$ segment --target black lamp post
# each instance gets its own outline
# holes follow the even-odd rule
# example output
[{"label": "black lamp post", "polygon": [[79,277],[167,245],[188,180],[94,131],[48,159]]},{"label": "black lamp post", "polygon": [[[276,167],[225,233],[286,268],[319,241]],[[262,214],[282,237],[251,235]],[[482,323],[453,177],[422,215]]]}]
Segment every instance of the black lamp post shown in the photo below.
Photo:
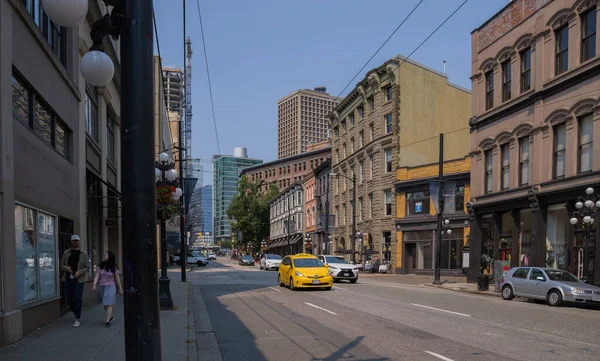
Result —
[{"label": "black lamp post", "polygon": [[311,254],[312,252],[312,239],[309,233],[305,235],[304,245],[305,251],[309,249],[311,249]]},{"label": "black lamp post", "polygon": [[587,282],[591,282],[589,272],[590,240],[590,230],[594,222],[594,219],[600,215],[600,195],[594,195],[594,189],[590,187],[586,189],[586,196],[582,196],[578,197],[574,207],[578,210],[572,212],[570,222],[573,226],[577,226],[581,222],[586,231],[585,236],[583,277]]},{"label": "black lamp post", "polygon": [[348,177],[344,175],[335,173],[336,172],[332,172],[328,175],[331,177],[340,177],[340,176],[349,180],[352,182],[352,192],[353,196],[352,201],[352,222],[351,241],[352,261],[354,264],[356,260],[355,257],[355,251],[356,233],[357,235],[356,226],[356,173],[354,172],[352,178]]},{"label": "black lamp post", "polygon": [[[178,200],[182,194],[182,190],[178,188],[177,171],[175,168],[175,163],[169,162],[169,154],[162,152],[159,156],[159,161],[155,161],[155,175],[157,179],[157,192],[164,193],[164,196],[159,195],[161,202],[157,202],[157,216],[160,222],[161,246],[161,276],[159,279],[159,299],[161,309],[173,310],[173,302],[170,289],[170,281],[167,271],[167,260],[166,221],[173,216],[174,216],[178,209]],[[180,262],[186,255],[180,254]],[[161,203],[166,201],[166,204]]]}]

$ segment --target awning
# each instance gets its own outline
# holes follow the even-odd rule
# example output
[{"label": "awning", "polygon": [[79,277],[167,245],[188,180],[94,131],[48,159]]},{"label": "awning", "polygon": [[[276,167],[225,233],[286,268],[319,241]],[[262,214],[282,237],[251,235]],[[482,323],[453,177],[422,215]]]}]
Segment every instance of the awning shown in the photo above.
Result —
[{"label": "awning", "polygon": [[290,245],[294,245],[303,238],[302,234],[295,234],[297,235],[287,236],[277,240],[270,245],[269,244],[268,249],[271,249]]}]

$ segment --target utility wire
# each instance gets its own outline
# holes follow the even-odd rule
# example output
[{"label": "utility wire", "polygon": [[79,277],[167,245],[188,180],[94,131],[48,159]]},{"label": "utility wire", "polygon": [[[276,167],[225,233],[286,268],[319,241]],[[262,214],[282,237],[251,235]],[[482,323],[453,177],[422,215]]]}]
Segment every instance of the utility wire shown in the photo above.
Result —
[{"label": "utility wire", "polygon": [[212,89],[211,82],[207,53],[204,34],[203,25],[201,14],[200,4],[199,0],[196,0],[197,4],[198,13],[201,32],[206,69],[210,97],[212,112],[213,123],[214,127],[218,150],[218,154],[221,154],[220,145],[217,127]]},{"label": "utility wire", "polygon": [[[156,42],[158,54],[160,71],[160,76],[162,84],[164,96],[163,103],[164,101],[165,110],[167,109],[166,90],[165,82],[164,78],[162,74],[163,69],[162,62],[162,58],[161,53],[158,33],[156,19],[154,9],[153,10],[153,19]],[[173,135],[171,132],[170,125],[169,128],[169,134],[171,139],[172,149],[174,141],[173,139]],[[167,123],[169,122],[168,115],[167,117]]]},{"label": "utility wire", "polygon": [[417,4],[411,11],[396,28],[381,45],[369,59],[347,84],[337,96],[339,98],[344,91],[348,88],[367,66],[371,61],[387,43],[395,34],[416,10],[421,4],[425,0],[420,0]]}]

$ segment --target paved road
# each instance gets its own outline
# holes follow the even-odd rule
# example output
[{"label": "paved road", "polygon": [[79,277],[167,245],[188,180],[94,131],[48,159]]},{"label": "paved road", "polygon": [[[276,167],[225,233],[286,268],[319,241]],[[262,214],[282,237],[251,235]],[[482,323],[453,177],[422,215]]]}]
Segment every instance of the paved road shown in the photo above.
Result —
[{"label": "paved road", "polygon": [[276,282],[277,271],[261,271],[256,267],[242,267],[222,257],[216,262],[212,261],[208,267],[194,269],[187,278],[195,284],[194,291],[203,298],[209,313],[222,356],[225,361],[260,360],[310,361],[357,360],[371,361],[388,360],[432,361],[511,360],[546,361],[581,360],[599,361],[600,357],[600,310],[571,307],[552,308],[546,305],[515,300],[510,302],[494,297],[476,295],[398,282],[385,277],[363,277],[357,284],[339,283],[330,291],[305,291],[293,292],[286,288],[280,288]]}]

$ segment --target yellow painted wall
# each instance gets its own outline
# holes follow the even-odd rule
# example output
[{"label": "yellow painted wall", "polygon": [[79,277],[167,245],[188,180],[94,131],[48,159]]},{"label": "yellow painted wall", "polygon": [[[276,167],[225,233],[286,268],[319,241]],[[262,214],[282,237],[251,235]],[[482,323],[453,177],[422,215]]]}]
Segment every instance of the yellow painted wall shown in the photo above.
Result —
[{"label": "yellow painted wall", "polygon": [[439,133],[445,133],[444,159],[450,159],[462,158],[470,152],[470,136],[468,122],[471,115],[471,93],[448,84],[448,79],[440,73],[435,72],[413,63],[409,60],[395,70],[396,75],[400,85],[400,122],[399,143],[400,147],[398,151],[399,166],[413,166],[437,162],[439,158]]},{"label": "yellow painted wall", "polygon": [[466,227],[468,226],[464,227],[464,235],[463,246],[465,246],[468,242],[468,237],[470,234],[470,227]]},{"label": "yellow painted wall", "polygon": [[[397,169],[397,181],[403,181],[427,178],[432,178],[437,177],[439,172],[437,162],[432,164],[412,166],[405,166]],[[468,172],[470,171],[471,162],[470,157],[466,156],[466,157],[459,159],[445,162],[443,168],[443,173],[446,175],[455,173]]]},{"label": "yellow painted wall", "polygon": [[396,241],[397,239],[396,246],[396,258],[395,256],[396,263],[395,267],[397,268],[401,268],[402,266],[402,256],[403,248],[402,235],[402,231],[398,231]]},{"label": "yellow painted wall", "polygon": [[397,197],[396,206],[397,210],[396,211],[397,218],[402,218],[406,216],[406,201],[405,203],[406,198],[405,193],[397,193]]}]

